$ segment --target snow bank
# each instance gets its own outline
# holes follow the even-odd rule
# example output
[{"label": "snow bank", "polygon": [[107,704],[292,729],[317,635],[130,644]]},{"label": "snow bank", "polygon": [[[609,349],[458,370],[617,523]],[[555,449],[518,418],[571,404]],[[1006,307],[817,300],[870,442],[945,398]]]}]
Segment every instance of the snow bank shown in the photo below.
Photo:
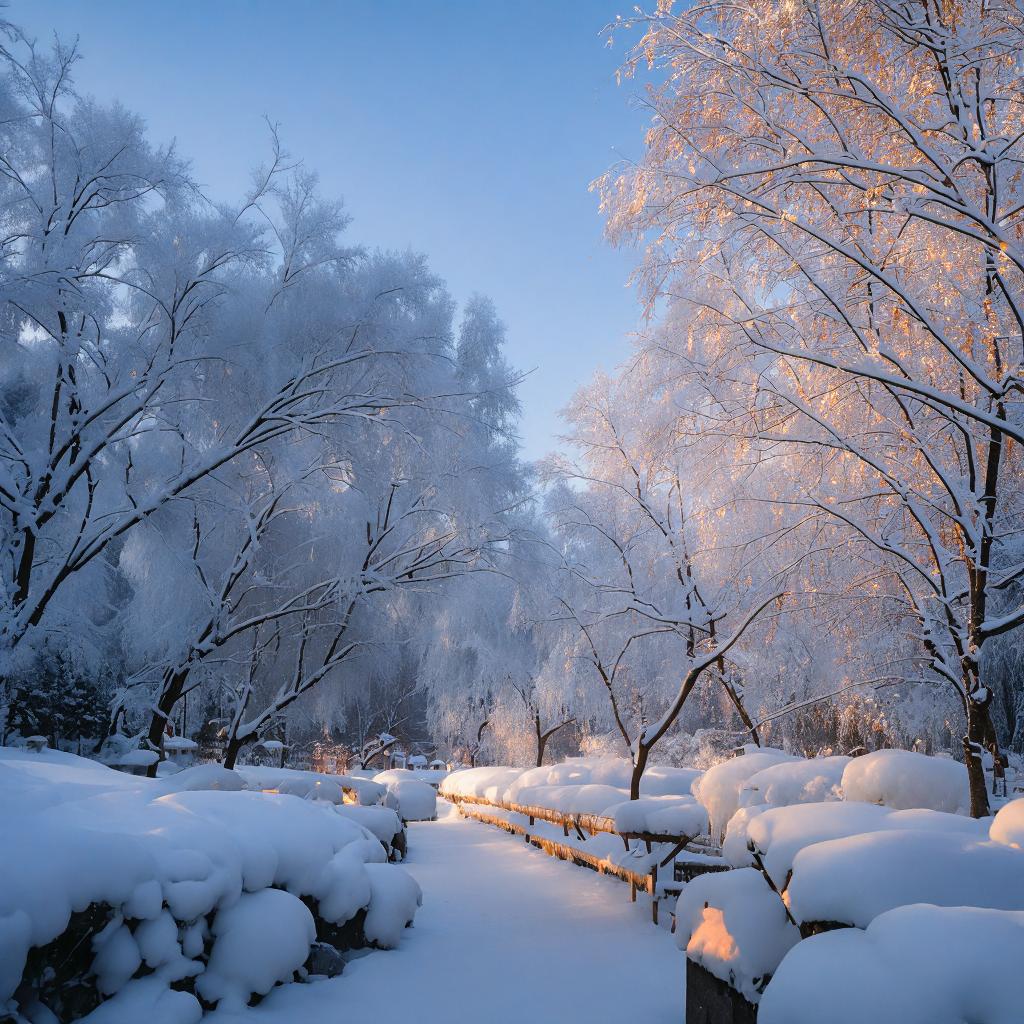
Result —
[{"label": "snow bank", "polygon": [[778,808],[742,808],[730,821],[722,853],[734,867],[753,865],[753,851],[760,856],[767,871],[777,885],[784,886],[798,852],[817,843],[862,834],[896,830],[958,833],[979,840],[985,837],[985,825],[968,817],[920,809],[895,811],[877,805],[849,802],[829,802],[818,804],[802,804]]},{"label": "snow bank", "polygon": [[844,771],[851,759],[844,756],[831,756],[777,763],[753,774],[741,784],[739,794],[739,807],[765,805],[777,807],[803,803],[813,803],[841,799],[841,782]]},{"label": "snow bank", "polygon": [[718,837],[722,836],[730,819],[740,805],[739,795],[741,787],[749,778],[767,768],[780,763],[797,761],[798,759],[772,748],[747,747],[744,754],[721,763],[707,770],[693,785],[693,794],[706,808],[710,819],[711,835]]},{"label": "snow bank", "polygon": [[701,875],[686,885],[679,896],[676,909],[676,940],[687,956],[736,989],[750,1002],[757,1002],[763,989],[785,955],[800,939],[799,931],[787,918],[782,902],[770,888],[761,873],[751,868]]},{"label": "snow bank", "polygon": [[948,758],[929,756],[905,750],[880,750],[851,760],[843,772],[842,785],[845,799],[879,804],[896,809],[924,808],[951,813],[968,814],[970,806],[967,772],[965,766]]},{"label": "snow bank", "polygon": [[188,1019],[194,1008],[186,999],[154,994],[135,974],[152,969],[164,986],[194,976],[203,978],[199,993],[209,1000],[242,1000],[290,977],[310,953],[312,915],[301,900],[307,900],[325,926],[340,927],[365,910],[373,929],[364,929],[368,941],[391,946],[415,910],[414,882],[399,868],[389,864],[377,836],[333,807],[283,795],[233,790],[232,773],[195,768],[161,781],[136,778],[70,755],[52,751],[31,754],[0,748],[0,815],[6,826],[0,857],[0,1007],[18,986],[30,947],[45,946],[67,930],[74,914],[99,907],[107,922],[83,949],[104,995],[120,995],[119,1007],[159,1003],[168,1020]]},{"label": "snow bank", "polygon": [[1024,849],[1024,798],[1019,798],[1008,803],[1001,808],[996,815],[990,828],[990,838],[996,842],[1020,849]]},{"label": "snow bank", "polygon": [[394,769],[376,774],[374,781],[384,785],[389,793],[394,796],[398,804],[398,813],[404,821],[429,821],[437,817],[436,794],[432,786],[419,780],[413,772],[401,769]]},{"label": "snow bank", "polygon": [[927,903],[950,907],[963,906],[1024,911],[1024,851],[954,831],[896,830],[851,836],[804,847],[794,858],[792,879],[785,894],[792,913],[798,922],[837,922],[863,928],[884,912],[906,904]]},{"label": "snow bank", "polygon": [[876,917],[865,930],[845,929],[821,934],[797,944],[782,962],[762,998],[758,1016],[759,1024],[863,1024],[960,1024],[970,1020],[987,1024],[1017,1024],[1021,1019],[1021,989],[1007,973],[1008,965],[1024,963],[1024,913],[962,907],[953,908],[918,905],[900,907]]}]

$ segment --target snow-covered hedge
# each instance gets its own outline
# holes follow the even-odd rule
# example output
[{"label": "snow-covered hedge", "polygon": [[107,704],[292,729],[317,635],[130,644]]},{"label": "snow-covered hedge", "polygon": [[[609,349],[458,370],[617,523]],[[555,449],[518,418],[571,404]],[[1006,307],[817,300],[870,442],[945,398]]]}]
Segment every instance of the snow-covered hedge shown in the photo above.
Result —
[{"label": "snow-covered hedge", "polygon": [[437,815],[435,790],[431,785],[418,779],[416,773],[403,769],[393,769],[379,773],[374,777],[374,781],[385,786],[397,804],[397,810],[403,821],[433,821]]},{"label": "snow-covered hedge", "polygon": [[965,766],[947,757],[929,756],[910,751],[886,749],[873,752],[851,760],[843,772],[842,789],[846,800],[880,804],[895,809],[924,808],[951,813],[968,814],[970,805],[967,771]]},{"label": "snow-covered hedge", "polygon": [[1017,1024],[1022,1018],[1022,1001],[1018,976],[1013,965],[1024,963],[1024,913],[975,908],[916,905],[899,907],[875,918],[866,929],[833,930],[798,943],[784,958],[760,1003],[758,1024],[854,1024],[894,1022],[901,1024],[962,1024],[965,1020],[987,1024]]},{"label": "snow-covered hedge", "polygon": [[[6,830],[0,853],[0,1007],[38,999],[59,1015],[85,1016],[99,998],[116,997],[91,1020],[148,1019],[158,1004],[188,1009],[181,1020],[217,1002],[235,1006],[297,976],[317,940],[391,947],[420,902],[418,886],[401,868],[386,863],[386,851],[375,834],[330,804],[237,789],[235,773],[200,767],[158,782],[129,776],[71,755],[47,750],[39,755],[0,747],[0,813]],[[69,932],[80,935],[71,958],[53,958],[62,965],[54,972],[45,950]]]}]

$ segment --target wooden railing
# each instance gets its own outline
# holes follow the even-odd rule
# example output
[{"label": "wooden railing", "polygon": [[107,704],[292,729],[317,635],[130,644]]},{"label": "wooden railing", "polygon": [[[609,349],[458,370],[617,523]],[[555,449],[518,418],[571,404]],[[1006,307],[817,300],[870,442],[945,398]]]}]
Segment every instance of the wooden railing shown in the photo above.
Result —
[{"label": "wooden railing", "polygon": [[[619,832],[613,818],[597,814],[563,812],[535,805],[524,805],[504,800],[445,794],[444,798],[456,805],[462,815],[522,837],[527,842],[551,856],[583,866],[624,881],[629,885],[630,899],[635,902],[638,891],[645,892],[651,897],[652,921],[658,923],[660,899],[678,892],[674,872],[672,884],[658,888],[658,871],[671,863],[697,837],[679,834],[673,835],[639,832]],[[566,839],[572,831],[581,841],[600,833],[618,836],[628,851],[630,841],[643,841],[649,855],[655,845],[670,845],[672,850],[665,856],[651,861],[647,871],[639,872],[575,846],[533,832],[531,828],[538,820],[560,827]],[[500,810],[528,819],[528,825],[489,812]]]}]

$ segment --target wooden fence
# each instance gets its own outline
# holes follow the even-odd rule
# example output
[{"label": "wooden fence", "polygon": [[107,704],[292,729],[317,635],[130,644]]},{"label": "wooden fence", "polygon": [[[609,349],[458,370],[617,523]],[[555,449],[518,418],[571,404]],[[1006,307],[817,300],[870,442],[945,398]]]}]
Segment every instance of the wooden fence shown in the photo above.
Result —
[{"label": "wooden fence", "polygon": [[[533,805],[522,805],[502,800],[468,796],[446,795],[463,816],[497,827],[511,834],[522,836],[524,840],[547,854],[620,879],[629,885],[630,899],[635,902],[637,891],[645,892],[651,897],[652,921],[658,922],[660,900],[677,894],[681,888],[678,874],[674,869],[671,882],[659,885],[658,873],[674,861],[697,838],[693,836],[618,831],[612,818],[590,813],[569,813]],[[533,833],[530,829],[538,820],[560,827],[566,839],[572,831],[581,842],[599,833],[618,835],[627,851],[631,840],[643,842],[649,855],[655,845],[669,845],[672,849],[666,856],[653,860],[646,872],[639,872],[575,846]],[[528,819],[528,826],[494,814],[492,810],[502,810]]]}]

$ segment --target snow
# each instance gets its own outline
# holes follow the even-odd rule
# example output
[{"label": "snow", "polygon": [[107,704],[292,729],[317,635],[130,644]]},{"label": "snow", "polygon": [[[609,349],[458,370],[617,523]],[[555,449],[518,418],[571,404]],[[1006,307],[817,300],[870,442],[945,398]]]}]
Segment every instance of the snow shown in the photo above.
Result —
[{"label": "snow", "polygon": [[801,803],[811,803],[841,799],[840,786],[844,771],[851,759],[843,755],[777,763],[757,772],[745,780],[740,788],[739,805],[743,807],[762,805],[775,806],[786,806]]},{"label": "snow", "polygon": [[786,954],[800,939],[799,930],[787,919],[784,907],[777,894],[771,890],[761,873],[751,868],[743,868],[734,871],[701,875],[685,885],[678,899],[676,910],[676,940],[687,956],[736,989],[750,1002],[757,1002],[766,983]]},{"label": "snow", "polygon": [[849,929],[828,932],[803,941],[788,953],[760,1001],[759,1024],[844,1024],[960,1024],[967,1021],[989,1024],[1019,1024],[1021,1017],[1021,987],[1007,975],[1007,966],[1024,963],[1024,913],[975,908],[916,905],[895,908],[875,918],[864,931]]},{"label": "snow", "polygon": [[524,786],[516,789],[514,798],[508,797],[515,803],[524,806],[537,807],[569,814],[582,814],[586,813],[603,815],[606,809],[619,804],[628,799],[628,791],[603,784],[581,784],[574,785]]},{"label": "snow", "polygon": [[895,811],[875,805],[850,802],[828,802],[819,804],[802,804],[778,808],[743,808],[730,822],[722,853],[733,866],[748,866],[754,862],[747,844],[752,844],[772,879],[780,886],[784,885],[798,853],[805,848],[824,841],[889,830],[907,830],[960,833],[975,839],[985,838],[985,824],[967,817],[926,810]]},{"label": "snow", "polygon": [[923,808],[961,814],[969,814],[970,802],[966,767],[949,758],[929,756],[905,750],[879,750],[851,760],[843,773],[842,784],[845,799],[880,804],[896,809]]},{"label": "snow", "polygon": [[501,800],[507,788],[522,774],[519,769],[504,767],[479,767],[456,771],[450,774],[442,783],[439,791],[442,796],[469,797],[491,800]]},{"label": "snow", "polygon": [[315,923],[309,909],[295,896],[277,889],[265,889],[259,892],[243,894],[235,904],[218,912],[212,927],[214,941],[206,971],[199,978],[196,984],[198,994],[211,1003],[223,1001],[226,1007],[243,1007],[252,994],[266,995],[277,983],[288,981],[303,964],[316,937]]},{"label": "snow", "polygon": [[695,837],[707,833],[708,819],[704,807],[691,797],[662,796],[658,797],[642,797],[635,801],[628,801],[604,808],[603,814],[614,819],[616,831],[623,833],[644,833],[659,835]]},{"label": "snow", "polygon": [[398,805],[397,809],[403,821],[429,821],[436,817],[436,793],[432,786],[418,779],[414,772],[403,769],[394,769],[378,773],[373,780],[385,786],[390,794],[394,796]]},{"label": "snow", "polygon": [[444,805],[437,822],[411,824],[408,870],[424,890],[423,906],[395,952],[351,960],[340,977],[276,989],[258,1006],[241,1013],[218,1010],[208,1019],[210,1024],[336,1024],[340,1020],[520,1024],[526,1015],[540,1021],[680,1021],[683,1017],[683,961],[668,930],[652,927],[646,906],[630,903],[620,882],[556,860],[491,828],[459,817],[454,808]]},{"label": "snow", "polygon": [[338,804],[343,803],[345,790],[353,792],[361,805],[373,805],[383,802],[387,787],[367,779],[345,775],[333,775],[293,769],[258,766],[239,766],[236,770],[251,788],[294,795],[309,799],[325,800]]},{"label": "snow", "polygon": [[1024,850],[1024,798],[1019,798],[1006,804],[997,812],[990,828],[990,837],[993,841]]},{"label": "snow", "polygon": [[832,921],[864,928],[880,914],[902,905],[917,903],[1015,910],[1024,910],[1024,851],[959,832],[943,831],[896,830],[851,836],[807,846],[796,855],[793,864],[793,877],[785,894],[792,913],[798,922]]},{"label": "snow", "polygon": [[[29,947],[45,945],[66,930],[72,913],[100,903],[113,908],[109,923],[92,939],[94,973],[104,994],[132,991],[121,1002],[156,1000],[172,1014],[193,1012],[186,1000],[158,998],[131,978],[143,967],[154,968],[164,984],[202,972],[205,998],[239,1000],[289,977],[309,955],[311,916],[299,897],[314,901],[323,920],[341,926],[364,908],[373,924],[370,941],[392,946],[414,913],[419,891],[399,867],[388,864],[382,842],[343,809],[290,796],[238,790],[225,784],[236,774],[202,766],[163,780],[141,779],[55,750],[36,754],[0,748],[0,814],[10,831],[0,849],[0,1006],[17,987]],[[203,963],[205,918],[212,915],[214,940],[208,963]],[[352,808],[392,815],[385,808]]]},{"label": "snow", "polygon": [[710,821],[711,834],[716,837],[722,836],[730,819],[740,805],[740,789],[747,780],[764,769],[783,762],[794,762],[798,759],[772,748],[747,747],[744,754],[725,761],[707,770],[693,785],[693,794],[707,809]]}]

